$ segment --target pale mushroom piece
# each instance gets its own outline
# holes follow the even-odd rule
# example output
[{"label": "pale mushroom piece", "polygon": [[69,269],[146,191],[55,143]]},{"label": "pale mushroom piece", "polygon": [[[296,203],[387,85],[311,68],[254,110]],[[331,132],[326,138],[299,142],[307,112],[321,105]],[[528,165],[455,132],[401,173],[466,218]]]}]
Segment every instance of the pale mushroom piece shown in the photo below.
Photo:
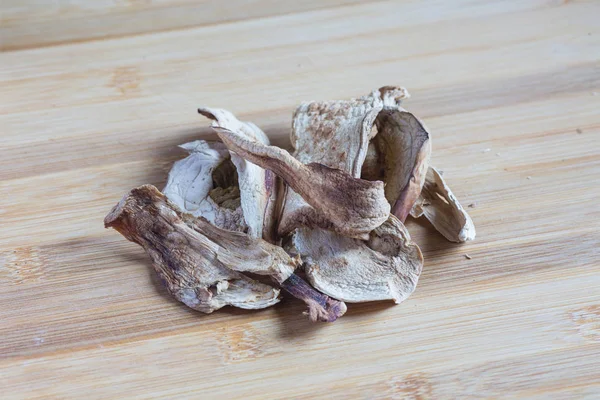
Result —
[{"label": "pale mushroom piece", "polygon": [[301,261],[299,257],[292,258],[282,248],[240,232],[229,231],[216,227],[203,218],[183,213],[152,185],[144,185],[131,191],[106,217],[104,226],[115,228],[129,240],[142,245],[153,260],[155,268],[172,295],[190,307],[208,313],[227,305],[243,308],[264,308],[276,303],[279,290],[251,279],[239,272],[246,272],[270,276],[284,288],[307,304],[309,318],[313,321],[333,321],[345,313],[346,307],[343,302],[331,299],[306,285],[294,272]]},{"label": "pale mushroom piece", "polygon": [[229,113],[216,109],[200,108],[199,113],[213,120],[212,127],[230,150],[249,161],[272,171],[286,182],[314,211],[297,220],[298,224],[321,226],[349,236],[363,237],[386,220],[390,209],[389,203],[385,199],[383,182],[373,182],[354,178],[346,172],[316,163],[306,164],[301,163],[284,150],[277,147],[264,145],[258,141],[249,139],[245,128],[236,120],[229,118]]},{"label": "pale mushroom piece", "polygon": [[236,231],[244,231],[248,229],[240,202],[240,194],[235,167],[230,160],[229,152],[223,143],[198,140],[179,146],[189,153],[188,157],[175,162],[169,173],[168,181],[162,192],[180,209],[195,216],[202,216],[215,225],[225,229]]},{"label": "pale mushroom piece", "polygon": [[[202,216],[218,227],[235,231],[247,232],[251,236],[275,241],[276,212],[275,208],[278,185],[277,178],[273,173],[247,161],[233,153],[231,156],[224,143],[198,140],[180,146],[191,154],[185,159],[175,162],[169,174],[169,179],[163,191],[167,197],[183,210],[195,216]],[[244,123],[250,137],[268,144],[267,136],[254,124]]]},{"label": "pale mushroom piece", "polygon": [[388,220],[370,233],[368,241],[349,238],[321,229],[299,229],[294,236],[294,246],[303,257],[306,264],[305,271],[309,282],[318,290],[334,298],[347,302],[362,302],[382,300],[392,300],[396,303],[402,302],[415,290],[423,265],[423,258],[418,246],[411,242],[409,234],[403,224],[391,214]]},{"label": "pale mushroom piece", "polygon": [[372,129],[376,117],[383,107],[383,102],[379,96],[371,95],[360,99],[335,101],[311,102],[302,103],[294,112],[290,138],[294,151],[294,157],[304,163],[311,163],[315,162],[345,171],[357,178],[361,175],[361,166],[365,158],[369,141],[372,137]]},{"label": "pale mushroom piece", "polygon": [[[271,242],[276,241],[276,218],[280,212],[277,208],[277,192],[280,188],[279,179],[276,175],[230,152],[223,143],[199,140],[179,146],[191,153],[186,159],[175,162],[169,174],[169,179],[163,191],[181,209],[195,216],[203,216],[216,226],[230,230],[246,232],[253,237],[262,238]],[[220,110],[218,114],[221,119],[230,121],[248,138],[269,145],[268,137],[253,123],[239,121],[226,111]]]},{"label": "pale mushroom piece", "polygon": [[206,242],[206,239],[189,227],[181,218],[181,214],[173,204],[153,186],[145,185],[130,191],[111,211],[105,218],[105,227],[112,227],[121,233],[125,238],[142,246],[152,260],[155,271],[171,295],[191,308],[206,313],[210,313],[227,305],[248,309],[256,309],[265,308],[277,303],[280,290],[252,279],[227,267],[213,256],[218,246]]},{"label": "pale mushroom piece", "polygon": [[423,216],[448,240],[454,242],[462,242],[473,240],[476,235],[476,231],[473,222],[471,218],[461,205],[444,180],[438,170],[429,166],[421,195],[411,211],[411,216],[417,218]]},{"label": "pale mushroom piece", "polygon": [[[262,238],[271,242],[276,241],[276,213],[278,190],[281,186],[276,182],[280,179],[271,172],[231,152],[231,159],[237,170],[239,185],[241,205],[249,236],[257,238]],[[225,120],[237,127],[238,131],[243,132],[249,140],[253,140],[266,145],[270,144],[268,137],[259,127],[252,123],[239,121],[228,111],[220,110],[217,115],[221,120]]]}]

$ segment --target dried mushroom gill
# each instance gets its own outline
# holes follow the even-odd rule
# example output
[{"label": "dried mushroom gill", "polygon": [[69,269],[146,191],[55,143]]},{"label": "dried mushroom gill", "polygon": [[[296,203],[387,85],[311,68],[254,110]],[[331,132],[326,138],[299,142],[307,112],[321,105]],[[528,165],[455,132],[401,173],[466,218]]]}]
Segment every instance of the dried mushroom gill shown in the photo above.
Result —
[{"label": "dried mushroom gill", "polygon": [[[347,312],[345,303],[384,300],[403,301],[414,291],[423,267],[423,256],[403,224],[408,215],[427,218],[448,240],[460,242],[473,239],[476,233],[472,221],[435,168],[430,166],[431,134],[420,120],[401,106],[401,101],[409,96],[405,88],[386,86],[358,99],[304,103],[294,112],[291,136],[293,153],[271,145],[266,135],[255,124],[240,121],[231,113],[223,109],[199,108],[199,112],[209,119],[221,142],[196,141],[182,145],[188,156],[174,163],[162,194],[150,184],[131,190],[105,218],[105,226],[114,228],[129,240],[141,245],[151,258],[156,271],[173,297],[194,309],[208,313],[227,305],[250,309],[266,308],[278,302],[281,288],[306,303],[311,321],[333,321]],[[295,273],[301,266],[309,283]],[[258,275],[269,277],[271,283],[265,283]]]},{"label": "dried mushroom gill", "polygon": [[265,308],[278,302],[279,290],[269,285],[253,280],[241,272],[270,276],[286,290],[306,302],[310,319],[314,321],[333,321],[346,312],[345,303],[329,298],[317,292],[293,273],[301,262],[299,258],[291,258],[282,248],[240,232],[229,231],[216,227],[203,218],[183,213],[157,189],[149,184],[131,190],[105,218],[105,226],[114,228],[129,240],[142,246],[151,258],[156,271],[170,293],[177,299],[193,309],[208,313],[227,305],[249,309]]}]

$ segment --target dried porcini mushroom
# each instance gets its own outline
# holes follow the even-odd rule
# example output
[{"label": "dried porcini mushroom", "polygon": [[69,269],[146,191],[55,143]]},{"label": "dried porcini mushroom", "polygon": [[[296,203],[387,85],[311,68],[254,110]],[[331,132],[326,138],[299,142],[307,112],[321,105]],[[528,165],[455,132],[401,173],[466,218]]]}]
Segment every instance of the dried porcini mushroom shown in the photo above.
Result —
[{"label": "dried porcini mushroom", "polygon": [[213,224],[224,229],[244,232],[248,230],[248,226],[245,221],[240,201],[240,192],[236,174],[236,169],[231,161],[229,152],[223,143],[198,140],[194,142],[184,144],[179,147],[189,152],[189,156],[184,159],[175,162],[169,174],[168,180],[163,192],[179,209],[195,216],[202,216]]},{"label": "dried porcini mushroom", "polygon": [[[409,213],[414,217],[424,216],[448,239],[454,241],[470,240],[476,235],[473,223],[436,170],[430,166],[431,136],[424,124],[414,115],[401,107],[401,101],[410,96],[404,87],[385,86],[359,99],[303,103],[294,113],[291,136],[293,154],[271,145],[266,135],[254,124],[240,121],[231,113],[222,109],[200,108],[198,112],[209,118],[222,143],[197,140],[182,146],[190,155],[174,164],[163,194],[150,184],[134,189],[106,216],[105,225],[116,229],[128,239],[141,245],[151,257],[156,270],[173,296],[194,309],[209,313],[226,305],[244,308],[263,308],[277,303],[281,288],[305,302],[311,321],[334,321],[346,312],[345,303],[392,299],[399,304],[415,290],[423,265],[423,257],[403,223]],[[302,266],[310,285],[294,272]],[[256,275],[270,276],[273,285],[264,283]]]},{"label": "dried porcini mushroom", "polygon": [[312,321],[322,321],[331,322],[335,320],[346,312],[346,306],[343,302],[332,299],[316,291],[299,277],[293,273],[302,262],[299,256],[292,257],[285,252],[283,248],[269,243],[259,238],[255,238],[238,232],[231,232],[215,227],[202,218],[197,219],[185,217],[186,223],[197,232],[219,247],[215,256],[225,266],[236,271],[270,276],[283,288],[295,297],[305,302],[308,308],[307,314]]},{"label": "dried porcini mushroom", "polygon": [[394,300],[397,304],[406,299],[415,289],[422,269],[423,257],[417,245],[412,242],[404,225],[394,216],[390,215],[389,220],[371,232],[367,241],[340,236],[332,232],[320,229],[299,229],[294,238],[294,246],[306,261],[305,271],[309,281],[315,288],[332,297],[347,302],[361,302],[383,300]]},{"label": "dried porcini mushroom", "polygon": [[147,185],[132,190],[117,204],[105,218],[105,227],[113,227],[129,240],[142,246],[153,261],[153,265],[158,275],[171,295],[189,307],[205,313],[210,313],[227,305],[248,309],[258,309],[267,307],[278,302],[279,290],[273,287],[256,281],[223,265],[213,254],[216,246],[209,243],[203,237],[184,222],[181,214],[172,203],[153,186]]},{"label": "dried porcini mushroom", "polygon": [[418,200],[414,205],[410,215],[416,218],[423,216],[447,239],[454,242],[462,242],[473,240],[476,234],[475,228],[472,220],[456,198],[448,186],[439,172],[433,167],[429,167],[423,189]]},{"label": "dried porcini mushroom", "polygon": [[176,299],[197,310],[208,313],[227,305],[243,308],[265,308],[278,302],[279,290],[249,278],[241,272],[270,276],[285,289],[305,301],[309,308],[308,315],[314,321],[333,321],[346,312],[345,304],[318,293],[295,275],[294,271],[301,261],[298,257],[292,258],[282,248],[240,232],[227,231],[212,225],[202,217],[198,218],[183,213],[152,185],[144,185],[129,192],[105,218],[105,226],[114,228],[129,240],[141,245],[152,259],[155,268],[168,290]]}]

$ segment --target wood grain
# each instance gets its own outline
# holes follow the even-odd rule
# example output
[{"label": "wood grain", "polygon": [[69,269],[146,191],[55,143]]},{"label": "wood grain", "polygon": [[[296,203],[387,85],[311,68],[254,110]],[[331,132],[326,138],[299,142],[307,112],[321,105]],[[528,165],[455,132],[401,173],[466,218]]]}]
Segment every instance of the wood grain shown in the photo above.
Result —
[{"label": "wood grain", "polygon": [[[600,213],[598,205],[600,168],[600,3],[592,1],[354,1],[284,2],[267,0],[220,2],[178,0],[45,2],[8,0],[0,5],[0,263],[0,383],[3,398],[289,398],[440,399],[469,398],[596,399],[600,394]],[[143,250],[102,227],[103,216],[129,188],[145,183],[162,186],[171,163],[184,155],[175,146],[192,139],[214,137],[194,110],[201,105],[225,107],[263,127],[275,143],[286,147],[293,108],[303,100],[355,97],[387,83],[407,86],[413,96],[405,106],[423,118],[433,132],[433,161],[471,214],[478,229],[477,241],[463,245],[448,243],[427,224],[409,220],[408,229],[423,251],[427,263],[415,294],[400,306],[384,303],[350,305],[348,314],[334,324],[310,325],[301,314],[303,306],[291,298],[263,312],[224,309],[209,316],[194,312],[170,299],[155,279]]]}]

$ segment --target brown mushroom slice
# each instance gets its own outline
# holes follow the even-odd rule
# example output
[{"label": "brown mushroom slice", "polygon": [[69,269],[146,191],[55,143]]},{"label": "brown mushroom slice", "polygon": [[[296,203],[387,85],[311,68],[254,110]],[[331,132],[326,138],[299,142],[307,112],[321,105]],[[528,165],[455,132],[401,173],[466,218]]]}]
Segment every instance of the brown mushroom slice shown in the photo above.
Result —
[{"label": "brown mushroom slice", "polygon": [[303,255],[306,264],[305,269],[309,282],[318,290],[334,298],[348,302],[361,302],[391,299],[398,303],[404,300],[415,290],[423,265],[423,257],[417,245],[411,242],[409,234],[403,224],[391,214],[388,220],[370,233],[368,241],[364,241],[345,237],[320,229],[299,229],[294,236],[294,244],[299,253]]},{"label": "brown mushroom slice", "polygon": [[173,295],[190,307],[205,312],[211,312],[227,304],[243,308],[263,308],[276,303],[279,290],[253,280],[239,272],[249,272],[272,277],[285,289],[301,299],[307,304],[309,317],[314,321],[333,321],[346,312],[345,304],[317,292],[295,275],[294,271],[301,262],[299,257],[291,258],[282,248],[240,232],[227,231],[214,226],[202,217],[196,218],[188,214],[182,214],[180,210],[152,185],[145,185],[130,191],[105,219],[105,226],[115,228],[128,239],[143,246],[153,260],[155,268]]},{"label": "brown mushroom slice", "polygon": [[476,231],[473,222],[471,218],[461,205],[444,180],[439,172],[433,167],[429,167],[426,176],[425,182],[419,198],[411,210],[411,216],[417,218],[423,216],[448,240],[454,242],[462,242],[473,240],[476,235]]},{"label": "brown mushroom slice", "polygon": [[[386,183],[385,191],[386,197],[392,206],[392,213],[404,222],[421,191],[429,163],[431,151],[431,143],[430,136],[424,125],[413,115],[400,107],[385,107],[378,115],[376,120],[377,134],[370,143],[376,148],[381,175],[375,178]],[[366,172],[373,167],[369,166]]]},{"label": "brown mushroom slice", "polygon": [[[403,223],[420,193],[429,161],[431,149],[430,135],[422,123],[413,115],[400,106],[401,100],[410,97],[406,89],[399,87],[385,86],[362,98],[345,101],[330,101],[305,103],[298,107],[294,115],[291,138],[295,150],[293,155],[303,163],[316,162],[346,171],[357,177],[373,181],[383,181],[385,185],[385,196],[392,207],[392,211]],[[295,210],[300,208],[292,193],[288,193],[282,222],[292,218],[285,214],[302,215]],[[373,131],[374,124],[378,130]]]},{"label": "brown mushroom slice", "polygon": [[153,186],[145,185],[130,191],[111,211],[105,218],[105,226],[114,228],[129,240],[142,246],[151,258],[155,270],[172,296],[189,307],[205,313],[210,313],[227,305],[248,309],[258,309],[270,306],[278,302],[279,289],[256,281],[227,267],[213,255],[218,246],[207,242],[205,238],[185,224],[175,206]]},{"label": "brown mushroom slice", "polygon": [[240,202],[240,195],[235,168],[230,159],[229,151],[223,143],[198,140],[179,146],[189,153],[188,157],[175,162],[169,173],[168,181],[163,190],[164,194],[180,209],[195,216],[202,216],[215,225],[225,229],[237,231],[246,231],[248,227],[245,220]]},{"label": "brown mushroom slice", "polygon": [[272,171],[279,176],[315,210],[301,222],[310,223],[316,222],[327,228],[346,235],[358,237],[363,236],[384,222],[387,218],[390,208],[389,203],[385,200],[383,182],[372,182],[354,178],[346,172],[315,163],[305,165],[294,158],[285,150],[249,139],[243,126],[240,126],[239,121],[223,117],[223,110],[202,108],[198,112],[215,121],[211,125],[228,148],[247,160]]}]

